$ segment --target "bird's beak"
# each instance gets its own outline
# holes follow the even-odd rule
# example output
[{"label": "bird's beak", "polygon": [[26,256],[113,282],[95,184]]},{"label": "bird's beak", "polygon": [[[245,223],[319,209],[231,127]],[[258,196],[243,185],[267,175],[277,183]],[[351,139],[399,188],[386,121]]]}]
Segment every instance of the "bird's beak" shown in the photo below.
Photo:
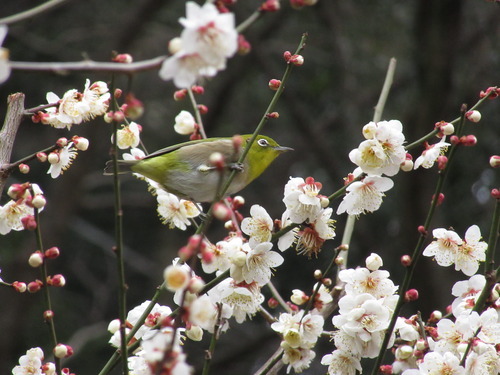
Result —
[{"label": "bird's beak", "polygon": [[281,152],[292,151],[294,151],[294,149],[289,147],[281,146],[276,146],[275,148],[274,146],[274,150]]}]

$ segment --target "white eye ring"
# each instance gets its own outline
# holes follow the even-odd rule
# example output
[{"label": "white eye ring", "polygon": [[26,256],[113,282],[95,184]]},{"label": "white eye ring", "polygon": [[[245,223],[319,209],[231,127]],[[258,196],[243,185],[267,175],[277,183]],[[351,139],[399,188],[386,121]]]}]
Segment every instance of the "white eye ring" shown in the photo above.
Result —
[{"label": "white eye ring", "polygon": [[263,139],[259,139],[257,142],[260,146],[265,147],[269,146],[269,144],[266,139],[262,138]]}]

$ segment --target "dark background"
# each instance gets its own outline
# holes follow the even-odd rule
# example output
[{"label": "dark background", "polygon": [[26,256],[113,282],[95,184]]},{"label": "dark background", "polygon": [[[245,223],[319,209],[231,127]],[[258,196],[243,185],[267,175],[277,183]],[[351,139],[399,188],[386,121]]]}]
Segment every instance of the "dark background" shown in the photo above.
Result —
[{"label": "dark background", "polygon": [[[304,67],[295,68],[277,107],[281,117],[268,123],[264,133],[296,151],[283,156],[259,179],[242,192],[248,204],[241,211],[246,216],[252,203],[263,205],[275,219],[283,213],[282,190],[289,176],[312,177],[322,182],[326,196],[342,186],[342,178],[355,168],[346,155],[362,141],[361,128],[371,119],[391,56],[398,60],[396,75],[383,118],[401,120],[409,143],[432,130],[435,122],[457,118],[462,103],[475,104],[480,91],[499,83],[500,61],[500,6],[484,0],[344,1],[319,0],[317,5],[297,12],[283,0],[281,12],[266,15],[244,34],[253,46],[250,55],[231,58],[225,71],[204,83],[205,95],[197,99],[210,109],[203,119],[209,137],[252,132],[273,95],[266,85],[271,78],[280,78],[285,68],[281,53],[295,49],[303,32],[309,32]],[[63,363],[78,374],[97,374],[111,354],[106,328],[109,321],[117,317],[117,278],[114,255],[112,178],[102,176],[103,165],[109,157],[111,127],[100,119],[73,127],[70,132],[32,123],[28,118],[21,125],[14,148],[13,161],[51,145],[58,137],[76,134],[90,138],[90,149],[80,154],[72,167],[54,182],[46,174],[49,165],[33,163],[30,175],[13,174],[7,185],[28,180],[39,183],[49,200],[41,219],[45,248],[59,246],[63,255],[49,264],[49,273],[64,273],[68,286],[52,291],[59,340],[74,347],[75,355]],[[77,61],[87,57],[97,61],[109,61],[112,51],[132,54],[136,62],[165,54],[168,41],[182,30],[176,19],[184,15],[184,2],[152,0],[71,1],[51,11],[10,26],[5,44],[13,61]],[[401,280],[400,255],[411,253],[418,236],[415,228],[423,223],[436,180],[436,169],[397,174],[382,208],[374,214],[361,217],[355,229],[348,266],[357,266],[371,251],[381,254],[397,285]],[[478,224],[487,238],[493,203],[488,190],[498,186],[498,174],[488,166],[489,155],[500,153],[500,108],[497,99],[482,106],[483,121],[467,125],[466,132],[476,134],[479,146],[460,150],[446,186],[446,198],[432,224],[436,227],[454,227],[461,236],[471,224]],[[162,272],[191,233],[170,230],[157,219],[155,199],[147,192],[145,184],[130,177],[122,179],[129,309],[150,298],[161,281]],[[43,294],[18,294],[7,288],[0,288],[0,373],[9,374],[20,356],[30,347],[41,346],[49,358],[51,346],[43,319]],[[143,126],[142,140],[151,151],[183,140],[173,130],[174,116],[182,109],[190,109],[188,101],[173,102],[173,83],[160,81],[156,70],[130,76],[115,76],[116,86],[132,91],[146,105],[143,117],[136,121]],[[254,372],[275,349],[280,341],[260,316],[252,321],[232,328],[220,341],[213,365],[213,374],[245,374]],[[9,93],[25,92],[27,108],[45,103],[45,93],[51,90],[60,96],[71,88],[83,89],[85,79],[111,81],[109,73],[45,73],[13,70],[9,81],[0,86],[0,113],[4,118]],[[405,312],[423,311],[424,319],[433,309],[444,309],[451,301],[451,285],[467,277],[451,268],[443,269],[428,259],[422,259],[412,284],[423,297]],[[339,245],[345,216],[337,217],[337,240],[331,241],[317,259],[308,260],[290,250],[284,254],[286,263],[276,270],[276,285],[287,299],[294,288],[311,288],[313,270],[326,267],[334,247]],[[26,260],[36,247],[32,233],[22,232],[0,237],[0,267],[4,281],[39,279],[38,270],[30,269]],[[35,0],[3,0],[0,18],[43,3]],[[234,8],[238,23],[250,15],[261,2],[240,0]],[[318,360],[333,347],[324,339],[312,368],[304,373],[314,374],[327,372]],[[199,363],[206,345],[188,343],[187,348],[189,363]],[[215,224],[209,237],[216,242],[223,237],[222,223]],[[170,304],[167,292],[160,302]]]}]

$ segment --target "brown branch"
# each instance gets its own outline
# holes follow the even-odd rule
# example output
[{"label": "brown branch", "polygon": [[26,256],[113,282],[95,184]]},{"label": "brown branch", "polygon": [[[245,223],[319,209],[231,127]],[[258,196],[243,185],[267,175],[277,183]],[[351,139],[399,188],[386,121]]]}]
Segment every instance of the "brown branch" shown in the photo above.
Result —
[{"label": "brown branch", "polygon": [[2,194],[6,181],[10,174],[11,170],[9,167],[10,159],[13,146],[17,131],[23,118],[24,112],[24,103],[25,95],[22,93],[16,93],[9,96],[7,101],[8,105],[6,116],[2,129],[0,132],[0,196]]},{"label": "brown branch", "polygon": [[69,0],[50,0],[45,3],[25,11],[0,19],[0,24],[10,24],[22,21],[26,19],[32,18],[42,13],[62,4]]}]

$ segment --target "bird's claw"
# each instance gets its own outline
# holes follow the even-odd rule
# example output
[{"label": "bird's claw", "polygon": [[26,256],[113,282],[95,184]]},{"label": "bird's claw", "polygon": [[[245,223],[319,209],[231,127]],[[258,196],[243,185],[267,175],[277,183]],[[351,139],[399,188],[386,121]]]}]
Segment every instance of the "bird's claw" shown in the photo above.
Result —
[{"label": "bird's claw", "polygon": [[229,170],[233,171],[233,170],[238,172],[242,172],[244,171],[244,167],[243,163],[232,163],[228,165]]}]

